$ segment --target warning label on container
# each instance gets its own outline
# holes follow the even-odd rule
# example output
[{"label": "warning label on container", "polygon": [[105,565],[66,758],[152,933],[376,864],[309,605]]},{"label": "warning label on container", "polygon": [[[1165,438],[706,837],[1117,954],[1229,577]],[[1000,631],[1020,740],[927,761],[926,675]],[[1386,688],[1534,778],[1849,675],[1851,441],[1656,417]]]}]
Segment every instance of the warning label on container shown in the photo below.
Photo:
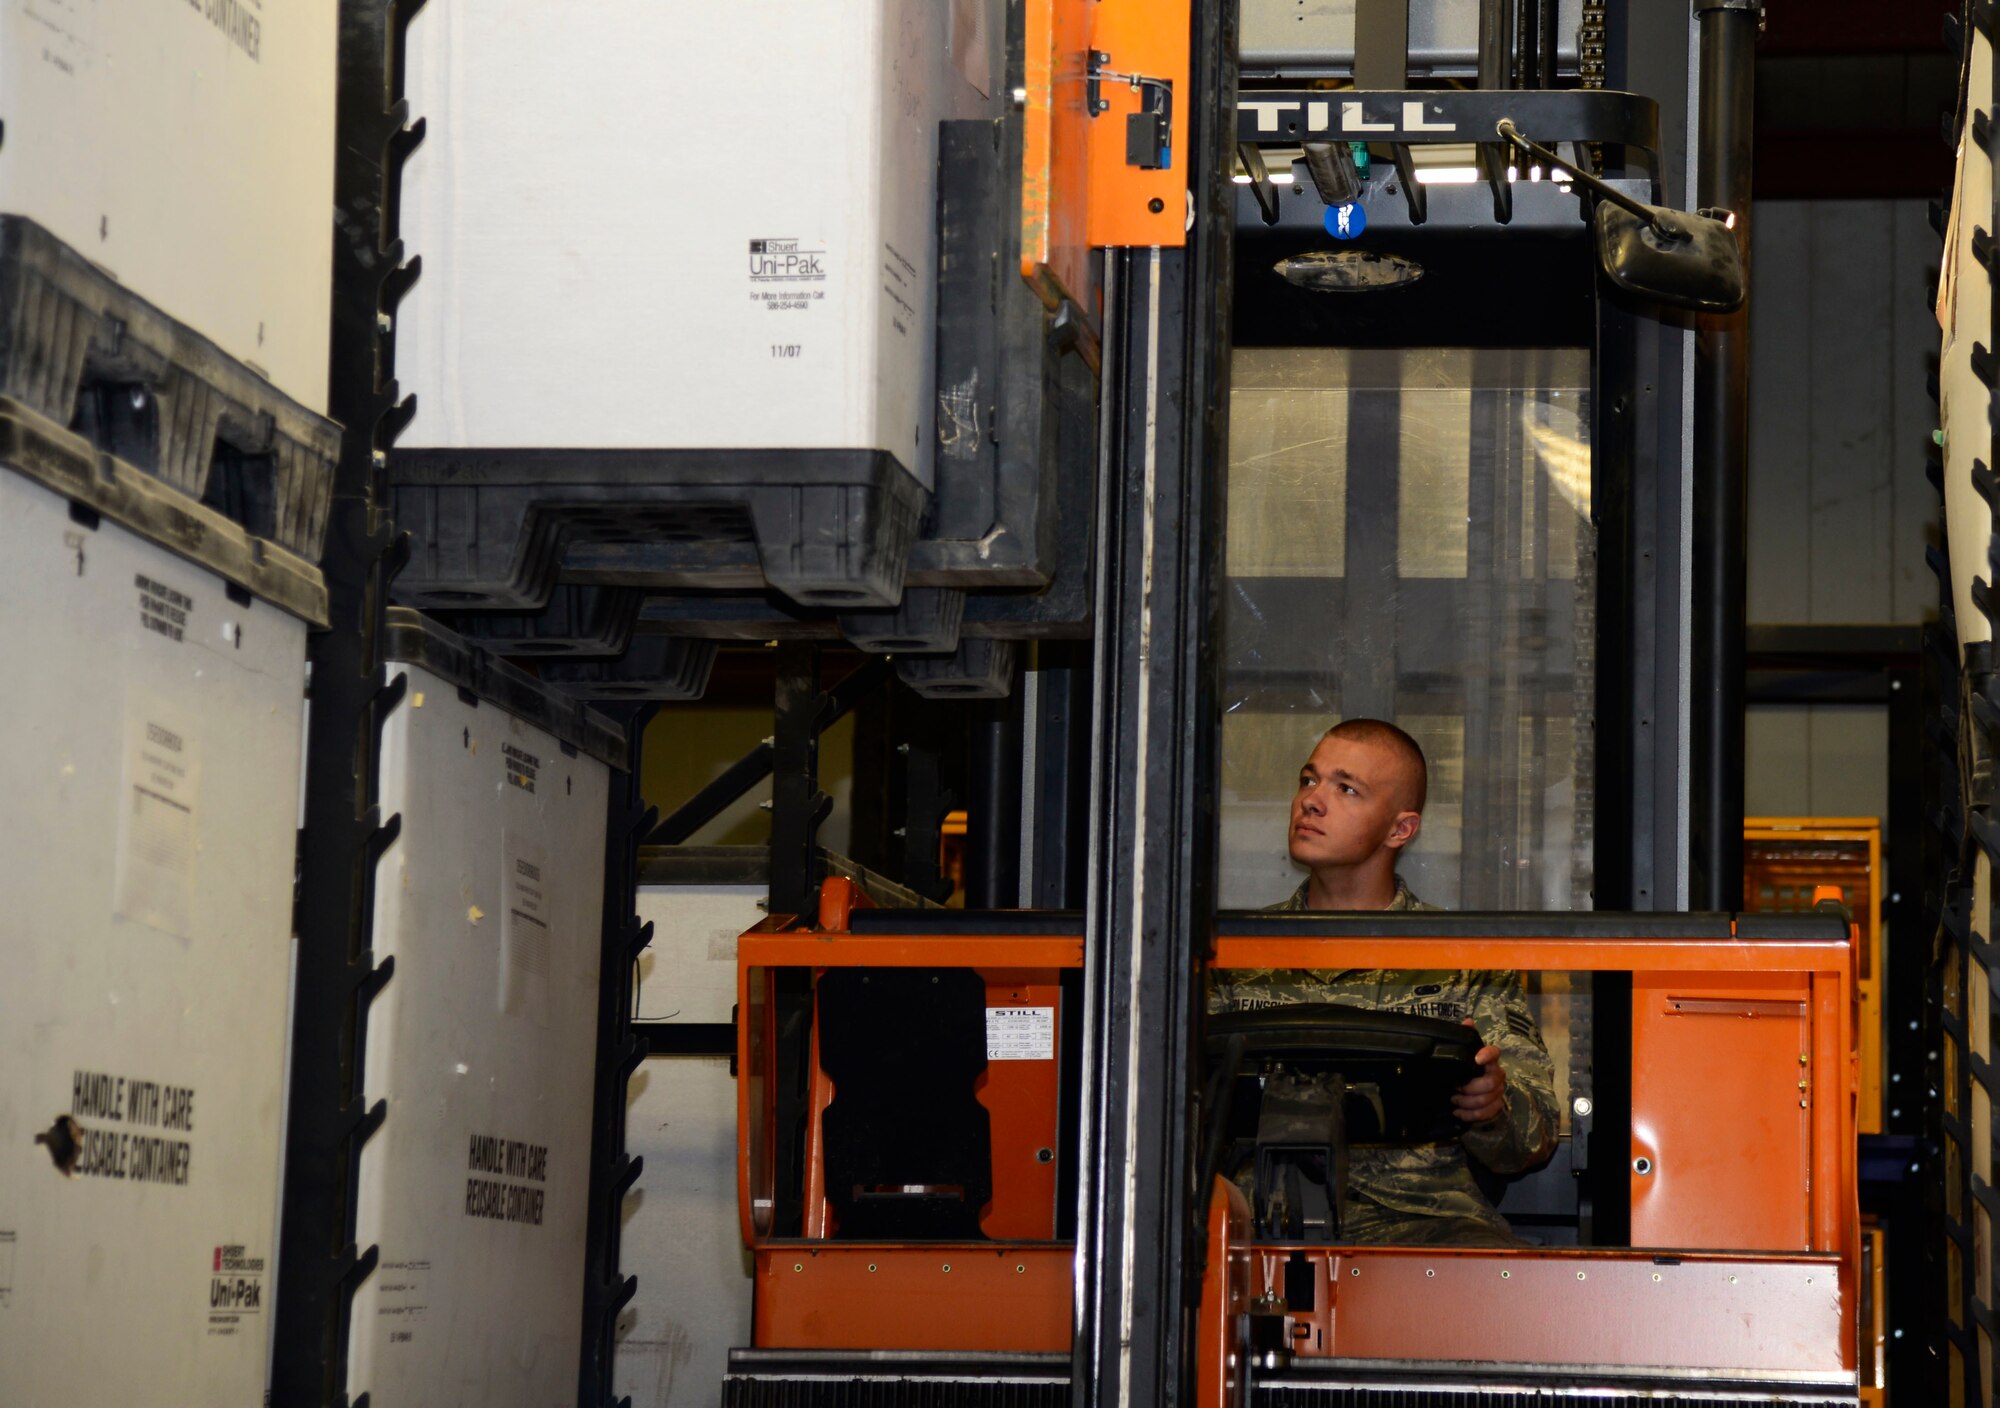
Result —
[{"label": "warning label on container", "polygon": [[472,1174],[466,1184],[465,1216],[538,1226],[543,1224],[545,1188],[533,1185],[546,1184],[548,1173],[548,1148],[542,1145],[475,1133],[470,1137],[468,1167]]},{"label": "warning label on container", "polygon": [[266,1259],[252,1254],[246,1244],[221,1244],[214,1247],[208,1270],[208,1336],[231,1336],[239,1333],[247,1319],[261,1315],[265,1307]]},{"label": "warning label on container", "polygon": [[529,837],[510,831],[503,836],[501,974],[500,1009],[503,1014],[523,1017],[544,1028],[548,1022],[552,954],[551,911],[546,860],[542,848]]},{"label": "warning label on container", "polygon": [[1050,1006],[1026,1006],[1022,1007],[988,1007],[986,1016],[987,1060],[1042,1060],[1054,1058],[1054,1008]]},{"label": "warning label on container", "polygon": [[428,1310],[428,1285],[432,1265],[426,1260],[383,1261],[375,1274],[378,1316],[393,1322],[386,1332],[390,1344],[410,1343],[414,1340],[418,1323],[424,1319]]},{"label": "warning label on container", "polygon": [[195,603],[190,596],[172,587],[138,573],[133,580],[138,597],[140,624],[145,631],[178,642],[183,642]]},{"label": "warning label on container", "polygon": [[60,1136],[43,1136],[59,1166],[73,1176],[185,1187],[191,1178],[191,1141],[185,1137],[194,1131],[196,1091],[192,1088],[98,1071],[73,1071],[69,1128]]},{"label": "warning label on container", "polygon": [[508,742],[501,747],[507,784],[534,794],[541,761],[539,757]]},{"label": "warning label on container", "polygon": [[136,694],[128,700],[124,755],[125,789],[115,870],[115,910],[119,915],[184,938],[190,937],[196,858],[196,823],[200,775],[199,750],[186,720],[163,701]]}]

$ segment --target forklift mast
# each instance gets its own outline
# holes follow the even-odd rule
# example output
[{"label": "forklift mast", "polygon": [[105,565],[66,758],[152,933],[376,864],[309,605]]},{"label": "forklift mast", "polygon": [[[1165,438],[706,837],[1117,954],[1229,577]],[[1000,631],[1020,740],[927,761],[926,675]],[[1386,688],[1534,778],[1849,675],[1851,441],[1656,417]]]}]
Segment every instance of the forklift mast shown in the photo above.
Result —
[{"label": "forklift mast", "polygon": [[[1584,5],[1573,68],[1552,5],[1357,3],[1348,51],[1313,55],[1271,39],[1273,6],[1194,2],[1186,92],[1189,223],[1184,249],[1107,249],[1090,866],[1084,965],[1085,1050],[1075,1378],[1079,1402],[1176,1402],[1189,1382],[1196,1268],[1208,1198],[1192,1181],[1202,963],[1213,960],[1217,907],[1277,900],[1231,890],[1236,826],[1275,828],[1231,798],[1266,722],[1284,755],[1255,776],[1281,789],[1313,734],[1334,716],[1429,717],[1460,762],[1459,856],[1429,893],[1470,907],[1732,911],[1741,891],[1745,312],[1694,316],[1628,296],[1594,267],[1578,195],[1495,137],[1496,117],[1650,204],[1725,210],[1746,238],[1754,3]],[[1599,1241],[1629,1241],[1630,977],[1607,970],[1584,977],[1598,1057],[1571,1115],[1579,1200]],[[1277,458],[1319,432],[1312,474],[1343,477],[1344,503],[1303,555],[1259,562],[1254,447]],[[1314,295],[1284,271],[1287,260],[1356,261],[1361,248],[1422,267],[1415,285]],[[1467,536],[1422,516],[1424,476],[1470,476]],[[1424,181],[1437,147],[1475,141],[1476,184]],[[1557,465],[1570,467],[1570,578],[1548,571],[1550,523],[1566,515]],[[1339,240],[1344,196],[1376,238]],[[1567,811],[1549,805],[1551,773],[1571,787]],[[1302,399],[1332,408],[1319,424],[1297,413]],[[1452,563],[1424,563],[1441,532]]]}]

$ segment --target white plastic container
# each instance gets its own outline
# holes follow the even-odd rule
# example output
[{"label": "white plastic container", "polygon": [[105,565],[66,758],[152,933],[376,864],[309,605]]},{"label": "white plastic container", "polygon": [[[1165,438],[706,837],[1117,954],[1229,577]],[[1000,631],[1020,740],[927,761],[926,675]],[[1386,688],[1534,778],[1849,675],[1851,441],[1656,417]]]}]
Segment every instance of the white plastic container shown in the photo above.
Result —
[{"label": "white plastic container", "polygon": [[295,844],[300,792],[306,624],[264,603],[229,599],[223,579],[110,521],[72,515],[64,498],[0,465],[0,650],[10,665],[0,695],[8,746],[0,755],[0,852],[6,895],[0,902],[0,1403],[12,1408],[56,1408],[81,1402],[191,1404],[252,1408],[262,1402],[274,1288]]},{"label": "white plastic container", "polygon": [[772,0],[752,6],[686,0],[607,0],[588,17],[527,0],[430,0],[409,28],[407,97],[429,132],[404,169],[400,234],[424,268],[400,315],[398,375],[420,405],[403,447],[851,450],[888,452],[928,487],[931,481],[937,122],[991,111],[1005,36],[993,0]]},{"label": "white plastic container", "polygon": [[337,9],[336,0],[290,0],[277,6],[237,0],[101,4],[94,0],[0,0],[0,212],[32,219],[131,290],[266,376],[279,390],[318,414],[326,411],[331,292]]},{"label": "white plastic container", "polygon": [[[610,754],[622,757],[622,738],[609,723],[407,611],[391,611],[389,671],[407,676],[407,693],[382,730],[381,814],[401,816],[400,832],[379,863],[372,947],[395,971],[369,1011],[364,1073],[369,1096],[388,1100],[387,1120],[363,1149],[357,1198],[358,1246],[379,1246],[379,1266],[357,1289],[352,1311],[349,1392],[381,1408],[550,1408],[574,1403],[579,1374]],[[523,720],[532,705],[567,738]]]}]

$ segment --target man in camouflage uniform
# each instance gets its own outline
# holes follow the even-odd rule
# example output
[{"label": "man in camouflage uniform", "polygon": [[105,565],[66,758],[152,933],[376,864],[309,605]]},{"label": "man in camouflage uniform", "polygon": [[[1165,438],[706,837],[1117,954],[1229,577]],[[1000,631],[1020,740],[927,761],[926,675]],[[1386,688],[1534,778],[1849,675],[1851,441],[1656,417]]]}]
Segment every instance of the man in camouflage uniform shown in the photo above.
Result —
[{"label": "man in camouflage uniform", "polygon": [[[1466,1127],[1457,1142],[1407,1147],[1352,1146],[1340,1240],[1360,1244],[1518,1245],[1518,1240],[1474,1181],[1467,1153],[1498,1174],[1512,1174],[1536,1167],[1553,1151],[1558,1123],[1553,1066],[1526,1001],[1521,975],[1515,971],[1232,970],[1212,974],[1210,1011],[1245,1010],[1298,1002],[1331,1001],[1458,1021],[1475,1027],[1486,1043],[1476,1055],[1483,1073],[1456,1093],[1453,1108]],[[1308,880],[1274,910],[1436,910],[1417,899],[1395,873],[1396,858],[1419,832],[1428,774],[1421,750],[1403,731],[1382,721],[1355,718],[1328,730],[1302,769],[1291,812],[1290,854],[1311,871]]]}]

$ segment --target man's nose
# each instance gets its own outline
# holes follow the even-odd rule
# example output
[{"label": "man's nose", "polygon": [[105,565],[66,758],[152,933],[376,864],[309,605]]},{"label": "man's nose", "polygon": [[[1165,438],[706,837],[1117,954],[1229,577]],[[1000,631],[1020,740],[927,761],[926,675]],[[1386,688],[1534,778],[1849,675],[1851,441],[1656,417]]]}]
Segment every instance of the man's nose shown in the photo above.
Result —
[{"label": "man's nose", "polygon": [[1302,810],[1311,815],[1322,815],[1324,811],[1324,803],[1317,789],[1310,789],[1305,794],[1302,800]]}]

